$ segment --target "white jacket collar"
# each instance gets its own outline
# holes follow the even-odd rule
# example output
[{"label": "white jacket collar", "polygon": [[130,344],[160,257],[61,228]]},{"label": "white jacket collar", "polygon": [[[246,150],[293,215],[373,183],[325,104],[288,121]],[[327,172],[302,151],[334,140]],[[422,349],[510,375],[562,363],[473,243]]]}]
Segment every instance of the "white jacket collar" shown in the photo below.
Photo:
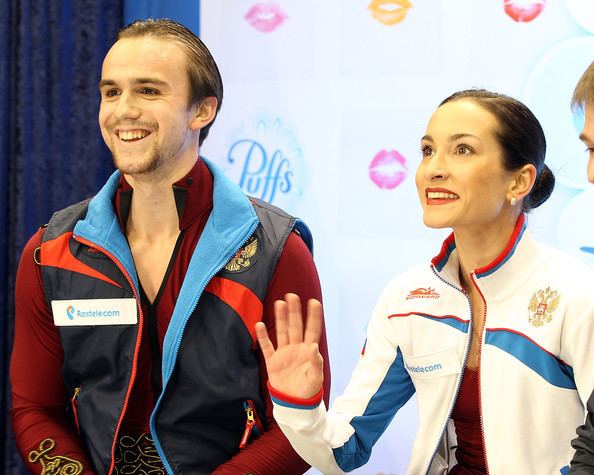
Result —
[{"label": "white jacket collar", "polygon": [[[473,270],[471,275],[486,299],[503,298],[516,287],[517,282],[523,281],[531,272],[536,263],[537,246],[526,226],[526,217],[523,213],[518,219],[514,229],[505,247],[499,256],[487,265]],[[432,259],[431,263],[436,273],[443,279],[461,289],[459,274],[459,260],[457,254],[454,232],[445,239],[439,254]]]}]

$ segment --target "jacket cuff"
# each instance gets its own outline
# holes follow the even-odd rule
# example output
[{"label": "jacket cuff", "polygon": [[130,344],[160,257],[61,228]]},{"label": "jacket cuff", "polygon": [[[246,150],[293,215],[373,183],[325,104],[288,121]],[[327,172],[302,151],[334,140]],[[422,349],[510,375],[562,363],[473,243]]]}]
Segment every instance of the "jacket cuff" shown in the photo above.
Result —
[{"label": "jacket cuff", "polygon": [[293,397],[285,394],[273,388],[268,380],[267,384],[272,402],[280,406],[297,409],[304,409],[309,410],[314,409],[322,403],[323,395],[323,386],[319,391],[319,392],[310,398],[305,399]]}]

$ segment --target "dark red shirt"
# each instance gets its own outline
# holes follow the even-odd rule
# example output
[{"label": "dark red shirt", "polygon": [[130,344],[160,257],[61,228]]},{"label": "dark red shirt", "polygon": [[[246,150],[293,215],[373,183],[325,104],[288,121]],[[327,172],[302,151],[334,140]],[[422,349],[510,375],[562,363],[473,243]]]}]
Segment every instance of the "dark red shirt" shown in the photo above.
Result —
[{"label": "dark red shirt", "polygon": [[[40,270],[33,260],[34,251],[40,244],[43,231],[39,230],[28,242],[23,252],[17,275],[15,335],[11,366],[11,376],[13,407],[11,412],[15,439],[25,462],[30,450],[38,450],[41,441],[49,437],[56,442],[52,454],[64,456],[83,462],[86,474],[93,472],[74,428],[65,415],[64,408],[69,402],[61,375],[63,354],[59,334],[44,296]],[[176,252],[153,305],[157,318],[157,337],[160,348],[192,254],[212,208],[212,176],[202,161],[198,161],[193,170],[185,177],[173,185],[180,221],[181,238]],[[272,406],[266,385],[267,375],[264,363],[261,358],[261,388],[266,397],[266,417],[269,429],[214,472],[218,474],[256,473],[260,474],[303,473],[308,467],[293,450],[272,417]],[[321,299],[321,290],[314,262],[302,239],[292,232],[278,261],[264,301],[263,320],[274,343],[276,335],[272,303],[289,292],[297,293],[304,301],[312,298]],[[153,407],[153,390],[151,378],[152,357],[148,335],[143,334],[137,376],[126,415],[120,433],[148,432],[148,420]],[[132,191],[129,185],[122,179],[115,198],[116,209],[124,231]],[[330,379],[326,340],[324,333],[320,342],[320,350],[324,358],[324,392],[327,405],[330,388]],[[28,469],[39,474],[42,468],[40,463],[28,463]],[[149,303],[144,298],[142,310],[147,311]]]},{"label": "dark red shirt", "polygon": [[455,427],[457,440],[456,458],[457,464],[451,472],[452,475],[477,475],[486,474],[485,458],[480,415],[479,386],[478,370],[466,367],[463,376],[459,392],[452,415]]}]

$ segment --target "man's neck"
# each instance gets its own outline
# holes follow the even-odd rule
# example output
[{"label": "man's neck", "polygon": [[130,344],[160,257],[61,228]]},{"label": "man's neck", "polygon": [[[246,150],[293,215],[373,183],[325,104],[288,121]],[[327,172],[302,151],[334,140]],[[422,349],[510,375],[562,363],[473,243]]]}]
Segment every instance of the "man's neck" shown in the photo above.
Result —
[{"label": "man's neck", "polygon": [[132,176],[126,175],[125,178],[133,189],[132,199],[126,227],[126,236],[151,241],[176,236],[179,232],[179,218],[172,185],[188,174],[196,161],[169,174],[161,173],[159,177],[156,173],[149,176]]},{"label": "man's neck", "polygon": [[163,184],[159,186],[133,186],[134,190],[126,228],[126,233],[129,238],[132,237],[149,241],[160,239],[164,237],[176,235],[179,233],[179,219],[172,187],[171,184]]}]

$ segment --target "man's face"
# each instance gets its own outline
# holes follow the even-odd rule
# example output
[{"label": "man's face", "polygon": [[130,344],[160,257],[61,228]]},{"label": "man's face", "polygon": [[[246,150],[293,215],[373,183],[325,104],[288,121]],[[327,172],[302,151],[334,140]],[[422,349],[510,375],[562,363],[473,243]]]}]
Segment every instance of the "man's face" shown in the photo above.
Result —
[{"label": "man's face", "polygon": [[196,142],[198,132],[191,128],[195,107],[188,107],[190,89],[184,50],[174,41],[150,37],[123,38],[114,44],[104,60],[100,85],[101,101],[99,120],[102,136],[113,155],[115,166],[123,173],[134,176],[146,175],[159,170],[167,174],[174,174],[176,163],[186,160],[193,163],[197,155]]},{"label": "man's face", "polygon": [[580,138],[587,147],[589,156],[587,168],[588,178],[589,181],[594,184],[594,103],[589,103],[585,105],[585,123],[580,135]]}]

